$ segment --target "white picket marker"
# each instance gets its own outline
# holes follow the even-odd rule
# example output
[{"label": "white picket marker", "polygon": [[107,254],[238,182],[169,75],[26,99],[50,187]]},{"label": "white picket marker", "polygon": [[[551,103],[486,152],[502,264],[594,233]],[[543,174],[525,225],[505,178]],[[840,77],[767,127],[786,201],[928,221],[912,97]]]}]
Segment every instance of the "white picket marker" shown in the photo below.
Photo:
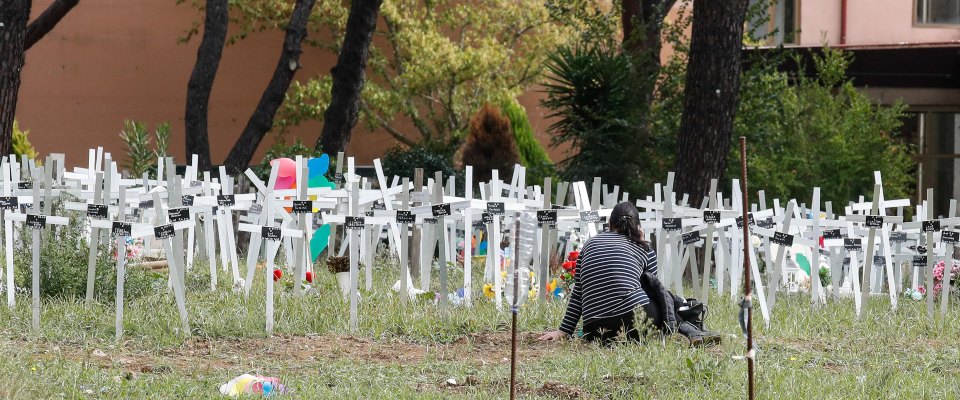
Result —
[{"label": "white picket marker", "polygon": [[118,207],[119,211],[117,221],[113,222],[112,235],[116,239],[117,257],[116,263],[117,273],[116,279],[115,312],[115,336],[117,341],[120,341],[123,335],[124,286],[125,279],[126,249],[126,238],[132,234],[132,226],[125,222],[126,187],[120,186]]},{"label": "white picket marker", "polygon": [[346,219],[345,226],[347,231],[350,255],[349,257],[350,269],[350,330],[355,333],[358,329],[358,309],[359,295],[358,291],[359,279],[359,261],[360,253],[359,248],[360,232],[363,228],[364,218],[359,216],[359,185],[352,173],[352,157],[349,161],[351,173],[347,184],[349,195],[349,206],[347,214],[351,216]]},{"label": "white picket marker", "polygon": [[[192,333],[190,329],[188,315],[185,304],[185,286],[181,277],[185,275],[180,272],[184,265],[180,265],[180,258],[174,252],[172,241],[176,238],[176,225],[173,223],[173,230],[168,237],[159,237],[155,234],[155,238],[161,241],[168,260],[168,272],[171,277],[175,300],[179,313],[182,331],[184,336],[188,336]],[[153,201],[157,227],[164,227],[167,223],[167,216],[162,205],[162,200],[159,192],[153,192]]]},{"label": "white picket marker", "polygon": [[433,215],[437,222],[437,237],[439,260],[439,278],[440,282],[439,305],[440,309],[446,309],[448,305],[448,277],[447,254],[446,250],[447,246],[447,236],[445,226],[445,216],[450,214],[450,205],[443,202],[442,172],[436,171],[435,187],[434,196]]},{"label": "white picket marker", "polygon": [[[247,268],[243,287],[245,299],[249,299],[250,292],[253,285],[253,281],[257,262],[261,254],[261,247],[263,239],[260,231],[255,231],[250,234],[248,246],[247,259]],[[277,166],[272,166],[269,179],[265,186],[250,169],[245,171],[245,175],[257,189],[264,200],[263,212],[259,216],[258,222],[262,226],[267,226],[271,221],[267,221],[267,199],[273,198],[273,189],[275,186],[279,171]]]},{"label": "white picket marker", "polygon": [[401,204],[399,210],[397,210],[396,219],[400,234],[400,269],[399,273],[400,285],[400,293],[401,303],[405,305],[409,296],[411,282],[410,271],[409,242],[410,238],[408,228],[411,219],[413,219],[409,210],[410,188],[409,178],[405,177],[402,180],[402,189],[400,197]]},{"label": "white picket marker", "polygon": [[[32,297],[32,327],[34,331],[39,330],[40,324],[40,260],[41,232],[46,228],[47,224],[60,225],[66,225],[70,222],[68,218],[44,214],[41,209],[40,204],[42,198],[40,193],[40,186],[34,184],[32,189],[33,193],[32,198],[32,213],[28,214],[16,213],[7,213],[5,217],[9,221],[25,223],[26,226],[32,230],[32,283],[31,287]],[[52,184],[51,180],[46,179],[44,183],[48,185]],[[51,200],[47,199],[46,204],[50,204]]]},{"label": "white picket marker", "polygon": [[266,292],[265,305],[265,330],[268,335],[272,335],[274,327],[274,270],[276,269],[275,258],[284,238],[287,237],[293,238],[302,237],[303,232],[299,230],[284,228],[282,224],[279,228],[274,226],[274,217],[275,205],[272,196],[265,197],[264,212],[265,218],[261,220],[266,222],[262,225],[257,225],[242,223],[239,228],[242,231],[253,233],[259,231],[262,237],[266,242],[266,267],[264,272]]},{"label": "white picket marker", "polygon": [[[472,307],[472,268],[473,246],[473,210],[470,206],[463,210],[464,224],[464,254],[463,258],[464,272],[464,288],[463,301],[467,308]],[[468,165],[465,168],[465,197],[468,201],[473,199],[473,185],[472,166]]]},{"label": "white picket marker", "polygon": [[790,244],[784,241],[779,242],[772,270],[770,281],[768,285],[769,292],[767,293],[768,297],[767,303],[771,310],[775,307],[776,299],[776,293],[782,285],[783,278],[782,275],[782,266],[788,248],[792,245],[793,237],[789,234],[795,205],[795,200],[790,200],[787,205],[786,209],[782,215],[782,223],[780,232],[775,232],[774,240],[777,241],[777,238],[784,238],[789,237]]},{"label": "white picket marker", "polygon": [[[225,229],[226,235],[226,251],[228,252],[231,269],[235,279],[239,276],[239,261],[237,252],[236,239],[233,224],[233,212],[231,208],[235,201],[226,201],[224,206],[219,207],[225,210],[221,210],[221,220],[223,224],[221,229]],[[223,199],[228,200],[234,196],[233,189],[232,178],[226,172],[225,166],[220,166],[219,168],[221,187],[221,194],[228,196]]]},{"label": "white picket marker", "polygon": [[[960,239],[960,235],[955,229],[955,224],[953,220],[956,218],[957,210],[957,199],[951,199],[949,205],[949,210],[948,219],[943,221],[944,225],[941,235],[941,244],[945,249],[943,258],[944,268],[941,291],[940,292],[940,313],[941,317],[946,317],[948,310],[949,299],[951,295],[951,285],[950,280],[954,248]],[[934,290],[930,289],[930,296],[934,295]],[[933,268],[928,268],[932,275]]]},{"label": "white picket marker", "polygon": [[[704,243],[704,263],[702,280],[701,301],[705,304],[709,304],[710,275],[711,267],[713,262],[712,258],[714,250],[714,233],[716,228],[716,224],[720,222],[721,213],[717,208],[716,200],[718,179],[711,179],[707,209],[703,211],[703,218],[704,222],[707,226],[706,235]],[[719,273],[719,264],[721,260],[718,257],[718,271]]]},{"label": "white picket marker", "polygon": [[16,212],[19,207],[19,202],[17,196],[12,196],[13,193],[12,188],[17,184],[12,176],[13,172],[12,169],[16,164],[15,157],[10,157],[10,161],[7,161],[5,156],[2,164],[3,184],[2,190],[3,196],[1,209],[3,210],[5,251],[6,277],[5,281],[8,307],[13,308],[15,305],[15,298],[14,257],[13,253],[14,247],[14,235],[13,222],[8,218],[10,214]]},{"label": "white picket marker", "polygon": [[819,273],[820,269],[820,256],[819,239],[821,235],[821,231],[820,222],[821,218],[820,201],[820,187],[813,188],[811,216],[812,222],[812,236],[816,243],[811,249],[810,271],[811,289],[811,306],[815,307],[823,304],[825,300],[824,291],[821,285]]},{"label": "white picket marker", "polygon": [[489,201],[488,204],[488,211],[492,216],[492,231],[488,238],[488,256],[492,255],[492,259],[494,287],[494,298],[495,304],[498,310],[502,309],[502,304],[503,284],[501,251],[502,231],[501,222],[505,204],[501,201],[502,191],[497,170],[492,170],[491,190],[488,196],[491,202],[499,204],[500,208],[499,213],[495,210],[491,211]]}]

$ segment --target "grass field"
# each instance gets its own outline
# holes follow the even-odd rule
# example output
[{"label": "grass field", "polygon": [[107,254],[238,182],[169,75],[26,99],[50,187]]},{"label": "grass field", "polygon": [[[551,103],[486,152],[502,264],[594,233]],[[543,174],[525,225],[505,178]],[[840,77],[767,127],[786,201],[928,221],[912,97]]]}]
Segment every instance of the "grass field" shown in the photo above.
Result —
[{"label": "grass field", "polygon": [[[315,294],[295,299],[278,286],[275,336],[265,336],[262,273],[249,301],[228,291],[210,293],[200,278],[193,283],[187,301],[193,333],[188,337],[179,331],[174,297],[163,290],[129,302],[125,314],[125,339],[115,342],[113,304],[97,304],[89,308],[76,299],[51,299],[44,302],[41,330],[30,330],[29,296],[21,295],[16,309],[0,308],[0,398],[217,398],[219,385],[244,372],[280,377],[297,398],[392,399],[421,398],[506,398],[509,380],[509,315],[482,299],[472,309],[454,308],[445,312],[421,300],[403,304],[388,289],[397,273],[378,270],[373,293],[363,293],[359,331],[348,331],[348,307],[341,301],[332,275],[321,273]],[[903,300],[899,309],[891,313],[885,297],[870,299],[860,320],[855,319],[852,300],[841,300],[812,311],[807,297],[781,295],[770,328],[764,328],[757,312],[756,335],[759,344],[757,384],[758,398],[864,398],[956,398],[960,392],[960,307],[953,304],[947,316],[928,320],[923,303]],[[538,343],[536,333],[557,327],[563,311],[562,302],[532,303],[523,308],[519,321],[521,336],[518,380],[522,399],[597,398],[729,399],[745,397],[746,364],[733,358],[746,349],[736,321],[737,304],[728,298],[712,297],[707,326],[724,334],[724,344],[710,349],[691,349],[680,339],[651,340],[642,345],[623,345],[608,349],[574,341]]]}]

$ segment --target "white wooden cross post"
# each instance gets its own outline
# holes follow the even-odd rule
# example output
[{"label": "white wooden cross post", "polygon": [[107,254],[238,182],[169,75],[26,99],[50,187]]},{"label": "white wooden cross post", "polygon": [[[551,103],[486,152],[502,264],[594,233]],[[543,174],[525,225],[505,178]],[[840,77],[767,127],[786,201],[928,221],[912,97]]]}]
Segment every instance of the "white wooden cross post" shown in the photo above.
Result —
[{"label": "white wooden cross post", "polygon": [[5,156],[0,168],[2,168],[3,184],[2,191],[3,197],[0,201],[0,208],[3,212],[5,249],[6,279],[5,283],[6,289],[8,307],[13,308],[15,305],[15,298],[14,257],[13,253],[14,247],[14,238],[13,221],[6,217],[19,209],[19,201],[17,196],[13,196],[13,188],[16,184],[12,176],[14,167],[17,165],[15,156],[10,156],[9,162]]},{"label": "white wooden cross post", "polygon": [[[950,278],[953,261],[954,249],[960,240],[960,233],[956,229],[957,199],[951,199],[949,205],[949,211],[948,218],[942,221],[945,227],[941,232],[941,243],[944,248],[942,259],[944,263],[944,268],[940,294],[940,311],[941,317],[945,317],[948,311],[948,306],[951,293],[951,287]],[[931,289],[930,294],[933,295],[934,291]]]},{"label": "white wooden cross post", "polygon": [[896,309],[897,303],[897,294],[893,284],[892,257],[889,242],[889,229],[886,224],[903,222],[901,217],[884,216],[883,208],[882,189],[880,184],[876,184],[874,190],[874,196],[867,215],[848,215],[847,220],[855,222],[864,222],[868,230],[868,237],[865,252],[864,269],[862,275],[860,293],[856,294],[860,297],[860,303],[864,305],[871,289],[871,272],[876,265],[875,258],[875,245],[878,228],[882,234],[881,238],[886,260],[880,265],[886,265],[888,270],[888,287],[890,291],[891,308]]},{"label": "white wooden cross post", "polygon": [[[278,175],[278,168],[273,166],[266,186],[250,169],[245,170],[245,174],[250,181],[258,190],[263,201],[263,209],[258,216],[256,225],[267,226],[268,223],[266,210],[268,207],[268,200],[273,198],[273,191]],[[247,253],[247,268],[244,283],[244,294],[245,298],[249,299],[250,292],[253,285],[253,281],[257,262],[260,256],[260,251],[263,238],[261,231],[254,229],[250,234]]]},{"label": "white wooden cross post", "polygon": [[[710,274],[714,249],[714,236],[716,224],[720,222],[721,214],[717,207],[717,191],[718,179],[711,179],[707,209],[703,210],[703,214],[702,218],[707,227],[704,245],[704,257],[702,283],[702,290],[700,291],[701,301],[705,304],[709,303]],[[719,270],[719,258],[718,261],[718,272]]]},{"label": "white wooden cross post", "polygon": [[[8,213],[6,216],[8,221],[20,222],[25,223],[28,228],[32,229],[32,283],[31,287],[32,293],[32,328],[37,331],[40,326],[40,262],[41,232],[48,224],[57,225],[68,225],[69,219],[65,217],[51,215],[47,215],[41,212],[40,202],[41,202],[40,185],[33,185],[32,206],[32,212],[28,214],[16,213]],[[52,182],[48,173],[44,183],[49,186]],[[46,204],[50,204],[52,199],[47,199]],[[7,292],[13,292],[12,287]]]},{"label": "white wooden cross post", "polygon": [[[184,229],[192,222],[183,221],[170,224],[166,222],[168,217],[164,211],[161,200],[160,193],[154,191],[153,196],[154,208],[156,215],[154,231],[154,237],[161,242],[168,259],[168,272],[172,279],[172,284],[174,295],[180,318],[183,335],[188,336],[191,334],[189,323],[188,314],[185,305],[185,285],[181,278],[185,275],[180,271],[184,266],[179,262],[183,259],[175,253],[171,241],[176,238],[176,231]],[[183,224],[179,226],[176,224]]]},{"label": "white wooden cross post", "polygon": [[117,255],[116,262],[117,273],[116,278],[115,307],[115,336],[118,341],[122,338],[123,330],[124,290],[126,257],[126,238],[133,236],[133,225],[126,221],[126,187],[121,185],[119,189],[118,215],[116,220],[100,219],[91,221],[91,227],[98,229],[108,229],[115,242]]},{"label": "white wooden cross post", "polygon": [[[274,279],[275,259],[284,237],[298,238],[303,236],[303,231],[285,228],[282,224],[279,228],[274,226],[275,202],[271,195],[265,198],[263,225],[239,224],[239,230],[252,233],[259,232],[262,239],[267,241],[266,250],[266,267],[264,272],[266,287],[265,331],[272,335],[274,326]],[[259,248],[250,248],[250,254],[259,253]]]}]

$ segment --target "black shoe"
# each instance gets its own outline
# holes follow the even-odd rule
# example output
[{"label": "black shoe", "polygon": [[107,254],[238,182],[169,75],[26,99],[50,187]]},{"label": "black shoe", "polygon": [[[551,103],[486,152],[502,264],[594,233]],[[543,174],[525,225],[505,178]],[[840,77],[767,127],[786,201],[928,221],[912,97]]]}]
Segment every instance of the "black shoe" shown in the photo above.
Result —
[{"label": "black shoe", "polygon": [[718,333],[701,330],[691,323],[686,321],[682,321],[679,326],[679,333],[680,333],[689,339],[690,345],[694,347],[709,346],[720,344],[722,340],[722,336]]}]

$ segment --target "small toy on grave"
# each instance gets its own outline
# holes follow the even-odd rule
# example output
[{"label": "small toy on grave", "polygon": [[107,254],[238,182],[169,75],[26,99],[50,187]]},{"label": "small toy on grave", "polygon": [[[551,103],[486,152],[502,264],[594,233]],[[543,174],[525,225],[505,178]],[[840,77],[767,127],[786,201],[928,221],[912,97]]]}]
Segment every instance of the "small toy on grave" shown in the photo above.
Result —
[{"label": "small toy on grave", "polygon": [[243,374],[220,386],[218,391],[223,395],[233,397],[237,397],[250,394],[267,396],[271,396],[281,394],[287,394],[289,391],[284,385],[279,382],[279,378],[247,374]]},{"label": "small toy on grave", "polygon": [[238,293],[243,291],[244,290],[245,280],[242,278],[237,278],[234,282],[233,289],[232,287],[233,292]]},{"label": "small toy on grave", "polygon": [[[460,306],[464,304],[464,288],[460,288],[453,292],[448,294],[447,298],[451,306]],[[439,294],[436,294],[434,300],[434,305],[439,304],[440,298]]]},{"label": "small toy on grave", "polygon": [[915,290],[908,288],[904,289],[904,296],[915,301],[922,301],[924,294],[920,291],[924,288],[922,286]]}]

